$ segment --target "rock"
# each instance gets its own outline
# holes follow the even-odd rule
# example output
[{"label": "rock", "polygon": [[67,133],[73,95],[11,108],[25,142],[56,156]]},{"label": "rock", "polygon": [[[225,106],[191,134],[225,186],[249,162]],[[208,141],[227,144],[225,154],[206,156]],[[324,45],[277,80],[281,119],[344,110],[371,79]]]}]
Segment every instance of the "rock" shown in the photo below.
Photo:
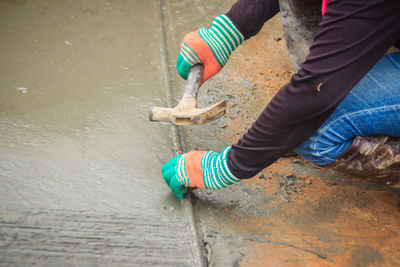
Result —
[{"label": "rock", "polygon": [[263,174],[259,174],[258,178],[262,180],[266,180],[265,175]]}]

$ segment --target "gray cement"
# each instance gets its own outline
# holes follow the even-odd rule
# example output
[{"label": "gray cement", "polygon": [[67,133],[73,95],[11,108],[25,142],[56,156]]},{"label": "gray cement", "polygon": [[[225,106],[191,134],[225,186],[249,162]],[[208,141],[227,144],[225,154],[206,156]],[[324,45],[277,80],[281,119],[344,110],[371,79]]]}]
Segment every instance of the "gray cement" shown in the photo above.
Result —
[{"label": "gray cement", "polygon": [[148,123],[147,114],[151,105],[166,105],[160,54],[162,48],[159,7],[156,1],[25,1],[0,1],[0,52],[2,59],[0,68],[0,266],[149,266],[201,266],[189,203],[181,202],[173,196],[161,177],[160,167],[174,155],[169,125]]}]

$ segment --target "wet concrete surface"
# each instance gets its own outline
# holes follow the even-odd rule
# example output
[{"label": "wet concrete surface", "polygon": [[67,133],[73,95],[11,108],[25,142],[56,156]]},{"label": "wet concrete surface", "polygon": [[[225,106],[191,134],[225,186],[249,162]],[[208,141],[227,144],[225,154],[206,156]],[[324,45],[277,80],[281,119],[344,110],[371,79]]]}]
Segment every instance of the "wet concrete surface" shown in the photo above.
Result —
[{"label": "wet concrete surface", "polygon": [[[160,174],[161,165],[170,159],[176,152],[196,149],[217,151],[238,140],[281,86],[289,80],[293,70],[287,54],[279,17],[267,23],[259,35],[248,41],[236,50],[222,71],[202,87],[199,94],[199,106],[205,106],[223,99],[228,100],[228,114],[210,125],[175,128],[165,124],[149,123],[147,116],[150,106],[167,106],[172,98],[179,99],[183,88],[183,81],[176,73],[175,64],[180,42],[186,32],[209,26],[214,17],[226,11],[234,1],[127,1],[123,0],[79,1],[1,1],[0,6],[0,53],[5,60],[0,62],[0,237],[0,266],[44,265],[147,266],[201,266],[203,258],[206,266],[399,266],[400,194],[398,189],[377,186],[327,170],[315,168],[298,157],[283,158],[255,177],[226,189],[216,191],[196,190],[191,195],[195,218],[191,214],[191,203],[177,200],[166,186]],[[194,226],[200,235],[202,259],[198,260],[197,238]]]},{"label": "wet concrete surface", "polygon": [[147,116],[149,107],[166,105],[160,62],[161,39],[160,28],[160,9],[157,1],[14,1],[0,1],[0,51],[2,59],[0,67],[0,266],[29,266],[34,264],[44,266],[79,265],[107,266],[114,265],[140,266],[147,265],[187,266],[200,265],[196,256],[196,246],[191,227],[192,223],[180,201],[173,196],[160,175],[161,165],[173,156],[170,127],[164,124],[150,124]]}]

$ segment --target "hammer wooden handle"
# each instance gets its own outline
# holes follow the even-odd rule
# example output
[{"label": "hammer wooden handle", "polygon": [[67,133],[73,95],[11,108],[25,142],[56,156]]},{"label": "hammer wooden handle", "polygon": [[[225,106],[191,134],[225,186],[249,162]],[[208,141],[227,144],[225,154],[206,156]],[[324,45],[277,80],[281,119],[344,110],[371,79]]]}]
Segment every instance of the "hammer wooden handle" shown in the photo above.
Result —
[{"label": "hammer wooden handle", "polygon": [[182,98],[176,106],[171,108],[156,107],[152,107],[149,114],[150,121],[160,121],[169,122],[176,125],[183,125],[204,124],[212,121],[220,117],[225,114],[226,101],[224,100],[208,107],[201,108],[197,108],[197,97],[201,82],[204,68],[203,64],[196,64],[189,71]]},{"label": "hammer wooden handle", "polygon": [[189,72],[185,86],[183,95],[183,99],[188,97],[192,98],[197,99],[197,97],[203,73],[204,67],[202,64],[195,64],[189,71]]}]

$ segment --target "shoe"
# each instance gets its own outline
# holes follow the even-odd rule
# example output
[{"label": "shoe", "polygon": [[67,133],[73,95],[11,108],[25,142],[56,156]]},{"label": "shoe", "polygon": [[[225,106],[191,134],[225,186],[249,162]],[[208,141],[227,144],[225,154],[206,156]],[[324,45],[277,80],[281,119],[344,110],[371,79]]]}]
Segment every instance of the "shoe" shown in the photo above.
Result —
[{"label": "shoe", "polygon": [[369,136],[363,137],[357,136],[348,150],[336,160],[326,167],[349,174],[357,177],[362,178],[374,183],[390,185],[396,187],[400,186],[400,137],[378,136]]}]

